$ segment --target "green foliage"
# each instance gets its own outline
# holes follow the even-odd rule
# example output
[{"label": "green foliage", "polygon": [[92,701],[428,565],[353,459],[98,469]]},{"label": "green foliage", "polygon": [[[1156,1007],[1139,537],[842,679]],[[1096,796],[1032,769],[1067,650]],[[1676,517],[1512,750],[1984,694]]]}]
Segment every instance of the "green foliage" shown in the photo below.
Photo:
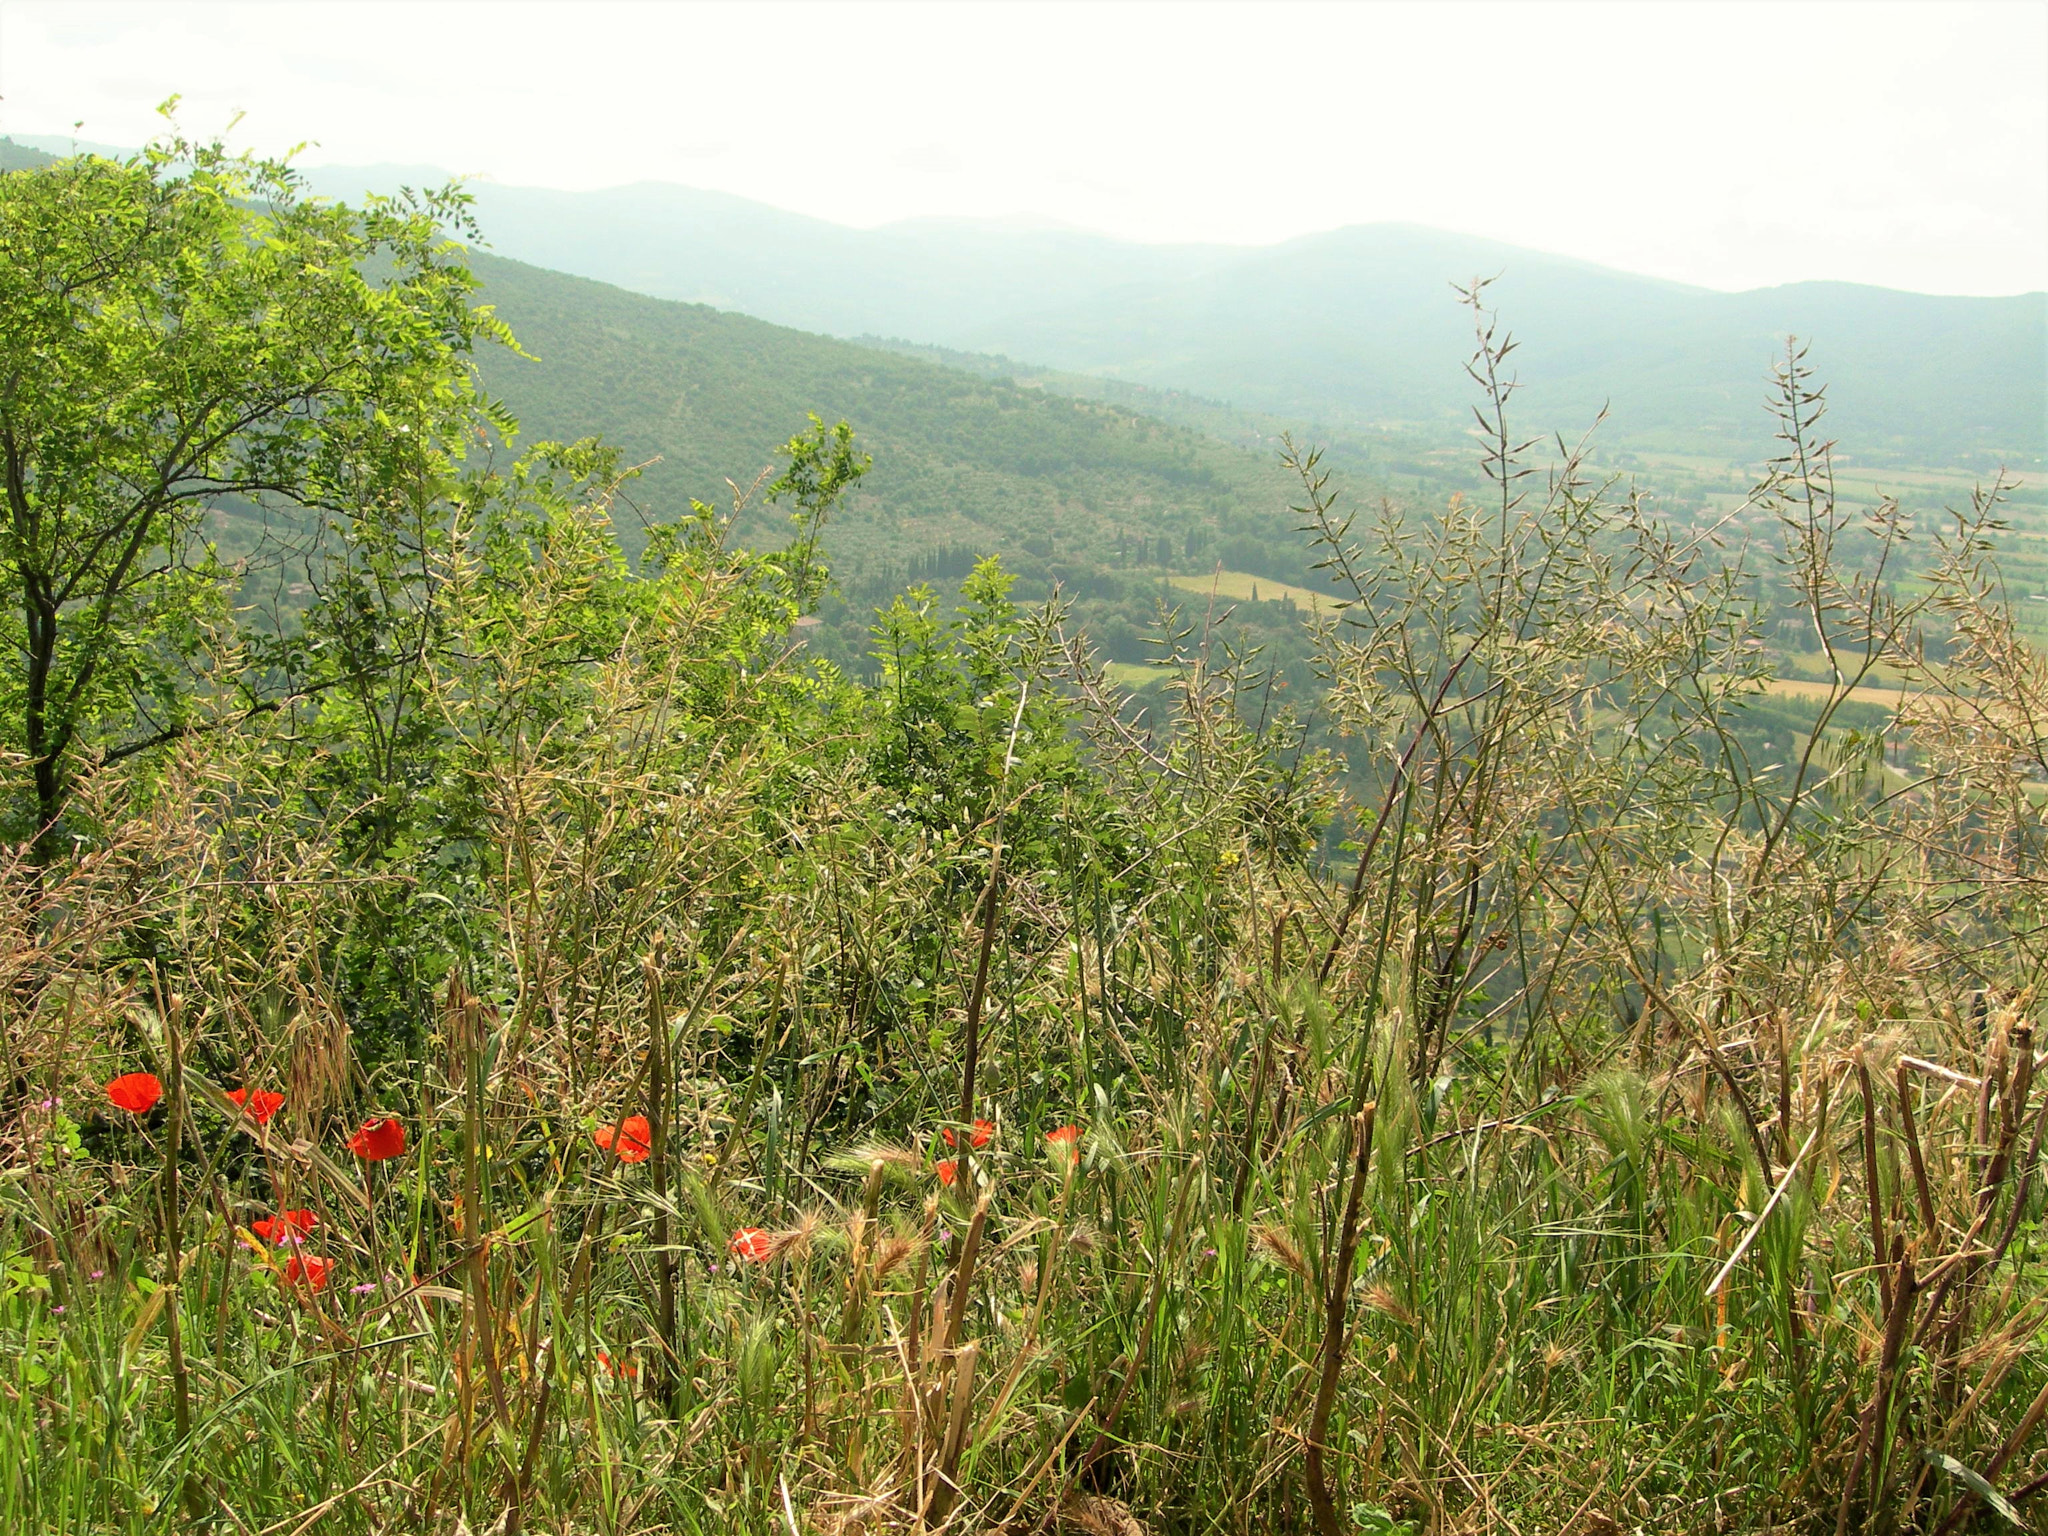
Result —
[{"label": "green foliage", "polygon": [[[0,729],[34,781],[8,808],[15,832],[32,831],[45,860],[61,846],[58,825],[79,761],[97,752],[126,753],[178,737],[201,718],[195,701],[217,651],[233,645],[234,618],[203,517],[223,497],[270,496],[367,519],[431,498],[447,452],[486,415],[463,359],[479,338],[505,339],[501,325],[470,302],[475,285],[442,231],[462,205],[446,193],[349,209],[308,200],[289,166],[171,139],[124,163],[86,156],[0,175],[0,310],[8,317],[0,444],[8,518],[0,551],[7,647],[23,658],[0,697]],[[237,683],[233,670],[212,679],[225,691]]]},{"label": "green foliage", "polygon": [[[962,589],[962,603],[949,621],[938,618],[938,598],[928,587],[916,586],[880,614],[871,632],[882,673],[876,695],[885,708],[874,771],[879,785],[897,797],[890,813],[937,833],[966,834],[998,805],[1013,766],[1037,779],[1071,756],[1066,740],[1067,712],[1059,697],[1042,688],[1058,615],[1043,615],[1028,630],[1008,595],[1014,580],[993,557],[976,566]],[[1034,678],[1042,685],[1038,699],[1028,697]]]},{"label": "green foliage", "polygon": [[796,435],[780,449],[789,462],[768,489],[767,500],[772,504],[787,498],[796,508],[789,516],[794,535],[787,551],[769,558],[783,579],[792,605],[800,615],[810,615],[826,588],[830,572],[818,554],[826,514],[872,466],[872,457],[854,452],[852,428],[843,420],[828,432],[816,413],[809,413],[810,431]]}]

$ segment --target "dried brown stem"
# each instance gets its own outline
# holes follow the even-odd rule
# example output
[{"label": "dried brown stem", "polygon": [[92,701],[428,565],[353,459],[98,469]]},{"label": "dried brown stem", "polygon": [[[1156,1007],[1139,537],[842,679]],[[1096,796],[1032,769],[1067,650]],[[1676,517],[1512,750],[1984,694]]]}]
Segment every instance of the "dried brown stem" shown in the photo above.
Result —
[{"label": "dried brown stem", "polygon": [[1319,1536],[1339,1536],[1342,1531],[1324,1465],[1326,1438],[1346,1350],[1350,1282],[1357,1246],[1359,1218],[1368,1177],[1377,1103],[1367,1103],[1351,1123],[1348,1150],[1356,1149],[1336,1257],[1327,1284],[1319,1382],[1309,1422],[1305,1466],[1310,1504]]}]

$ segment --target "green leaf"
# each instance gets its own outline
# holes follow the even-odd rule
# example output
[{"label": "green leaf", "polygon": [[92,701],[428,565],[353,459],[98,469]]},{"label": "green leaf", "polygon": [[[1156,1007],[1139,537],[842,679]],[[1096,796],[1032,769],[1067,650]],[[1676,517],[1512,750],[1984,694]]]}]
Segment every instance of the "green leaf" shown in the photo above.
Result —
[{"label": "green leaf", "polygon": [[1984,1477],[1955,1458],[1931,1448],[1923,1448],[1921,1455],[1924,1460],[1955,1477],[2016,1529],[2026,1530],[2025,1520],[2019,1510]]}]

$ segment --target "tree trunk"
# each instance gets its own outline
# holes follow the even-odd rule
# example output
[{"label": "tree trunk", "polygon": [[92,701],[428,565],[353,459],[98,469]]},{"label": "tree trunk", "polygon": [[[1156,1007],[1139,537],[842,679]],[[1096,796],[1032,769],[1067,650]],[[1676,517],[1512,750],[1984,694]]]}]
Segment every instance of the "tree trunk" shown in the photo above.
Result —
[{"label": "tree trunk", "polygon": [[31,847],[34,895],[39,898],[45,872],[55,862],[59,851],[58,823],[64,808],[67,787],[60,760],[62,751],[48,717],[49,687],[58,639],[58,607],[49,595],[49,582],[41,573],[22,571],[27,657],[23,746],[32,766],[36,806],[36,828]]}]

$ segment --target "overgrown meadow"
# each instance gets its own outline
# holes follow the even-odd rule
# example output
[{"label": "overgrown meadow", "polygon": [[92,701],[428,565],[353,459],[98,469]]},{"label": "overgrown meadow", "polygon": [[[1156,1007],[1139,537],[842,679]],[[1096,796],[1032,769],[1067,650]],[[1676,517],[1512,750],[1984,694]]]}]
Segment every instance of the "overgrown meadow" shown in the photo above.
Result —
[{"label": "overgrown meadow", "polygon": [[[1472,294],[1486,497],[1353,510],[1311,451],[1290,449],[1299,520],[1348,603],[1314,622],[1327,695],[1298,714],[1199,606],[1162,621],[1171,712],[1135,712],[1055,601],[1020,608],[992,558],[956,594],[913,588],[874,617],[872,686],[807,652],[834,506],[866,466],[852,433],[813,422],[729,508],[651,509],[646,558],[619,553],[627,471],[598,444],[524,446],[471,384],[469,349],[509,341],[466,302],[458,201],[337,210],[296,200],[290,171],[177,145],[125,166],[84,159],[0,178],[0,294],[6,305],[11,852],[1,877],[0,1520],[18,1531],[416,1532],[1945,1532],[2027,1526],[2048,1473],[2039,1007],[2048,665],[2016,635],[1996,581],[1997,486],[1938,529],[1836,506],[1818,392],[1795,352],[1776,375],[1781,455],[1747,507],[1774,514],[1769,548],[1654,521],[1623,486],[1516,438],[1509,344]],[[1792,592],[1832,670],[1813,733],[1759,762],[1739,727],[1769,677],[1756,591]],[[280,507],[280,549],[311,595],[267,611],[257,570],[210,561],[205,509],[232,497]],[[794,517],[786,548],[733,549],[729,524],[764,500]],[[1855,691],[1884,683],[1899,701],[1882,734],[1836,723]],[[1304,747],[1310,707],[1337,721],[1350,770]]]}]

